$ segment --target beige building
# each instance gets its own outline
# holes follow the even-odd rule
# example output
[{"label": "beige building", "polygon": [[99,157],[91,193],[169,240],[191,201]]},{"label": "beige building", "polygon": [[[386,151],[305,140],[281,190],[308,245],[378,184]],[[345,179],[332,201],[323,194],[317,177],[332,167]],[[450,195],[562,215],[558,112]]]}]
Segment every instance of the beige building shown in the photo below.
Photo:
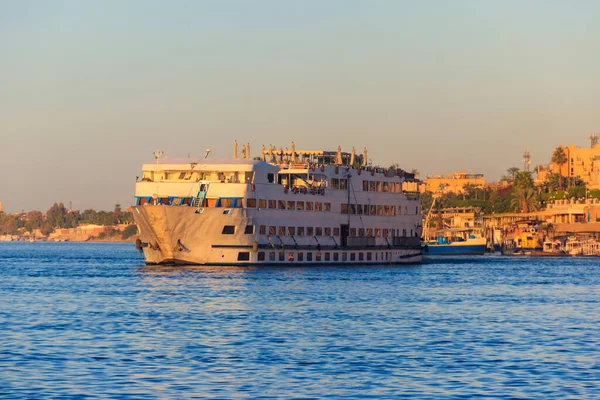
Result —
[{"label": "beige building", "polygon": [[539,171],[538,176],[538,181],[542,181],[546,179],[548,172],[559,173],[563,176],[571,178],[579,178],[586,183],[588,189],[600,189],[600,143],[596,143],[592,147],[582,148],[575,145],[563,146],[567,160],[567,162],[561,166],[550,163],[549,167],[549,171]]},{"label": "beige building", "polygon": [[462,193],[465,185],[474,185],[483,189],[485,183],[484,174],[472,174],[464,172],[455,172],[454,174],[434,175],[428,175],[423,186],[423,191],[444,193]]}]

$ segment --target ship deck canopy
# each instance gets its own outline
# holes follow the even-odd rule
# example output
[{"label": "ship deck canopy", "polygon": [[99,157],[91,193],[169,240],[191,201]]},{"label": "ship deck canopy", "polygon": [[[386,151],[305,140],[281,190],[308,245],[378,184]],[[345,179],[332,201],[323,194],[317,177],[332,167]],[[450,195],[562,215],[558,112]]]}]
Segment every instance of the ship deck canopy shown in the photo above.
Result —
[{"label": "ship deck canopy", "polygon": [[259,160],[241,159],[217,159],[195,158],[164,158],[152,163],[147,163],[143,165],[143,171],[153,171],[158,170],[165,171],[174,170],[179,171],[183,170],[190,171],[255,171],[261,170],[275,173],[279,171],[279,167],[273,165]]}]

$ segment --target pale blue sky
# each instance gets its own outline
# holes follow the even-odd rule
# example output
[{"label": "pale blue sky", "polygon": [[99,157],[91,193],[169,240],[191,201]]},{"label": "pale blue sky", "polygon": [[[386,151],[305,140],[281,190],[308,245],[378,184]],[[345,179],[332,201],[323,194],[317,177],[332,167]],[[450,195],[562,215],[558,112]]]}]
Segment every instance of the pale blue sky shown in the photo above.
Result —
[{"label": "pale blue sky", "polygon": [[397,161],[404,169],[418,168],[423,175],[463,170],[485,174],[488,180],[497,180],[509,166],[520,166],[523,149],[530,148],[533,164],[548,162],[552,149],[563,142],[586,146],[589,133],[600,132],[600,43],[600,1],[432,1],[279,1],[0,1],[0,198],[6,211],[48,209],[54,201],[73,202],[74,209],[111,209],[115,203],[131,205],[135,180],[143,163],[153,160],[152,151],[160,148],[172,157],[202,154],[210,146],[214,156],[230,156],[232,140],[251,143],[254,150],[270,143],[285,147],[294,139],[297,148],[369,148],[370,159],[385,166]]}]

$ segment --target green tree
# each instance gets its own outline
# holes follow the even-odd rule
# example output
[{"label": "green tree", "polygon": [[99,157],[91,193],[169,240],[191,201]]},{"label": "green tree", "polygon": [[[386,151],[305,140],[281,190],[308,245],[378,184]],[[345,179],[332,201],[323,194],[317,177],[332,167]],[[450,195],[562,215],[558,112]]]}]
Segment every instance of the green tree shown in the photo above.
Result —
[{"label": "green tree", "polygon": [[65,228],[67,224],[66,215],[67,217],[67,210],[62,202],[60,203],[54,203],[52,207],[47,211],[46,216],[47,221],[52,227]]},{"label": "green tree", "polygon": [[540,203],[537,198],[536,194],[534,190],[529,188],[519,188],[514,191],[512,200],[511,201],[511,206],[514,211],[522,213],[526,213],[538,210],[540,207]]},{"label": "green tree", "polygon": [[[561,173],[562,166],[568,162],[567,157],[564,149],[563,146],[558,146],[554,151],[551,159],[552,163],[558,166],[559,168],[559,175],[563,175]],[[562,190],[562,186],[561,184],[560,190]]]},{"label": "green tree", "polygon": [[501,179],[501,181],[505,181],[511,183],[514,181],[517,174],[521,170],[517,167],[512,167],[507,169],[507,175],[504,175]]},{"label": "green tree", "polygon": [[132,224],[130,225],[129,225],[123,230],[122,235],[122,239],[125,240],[131,237],[132,236],[137,235],[138,231],[137,225]]},{"label": "green tree", "polygon": [[532,189],[534,188],[534,184],[532,176],[532,173],[528,171],[521,171],[516,174],[513,183],[516,188],[525,189]]}]

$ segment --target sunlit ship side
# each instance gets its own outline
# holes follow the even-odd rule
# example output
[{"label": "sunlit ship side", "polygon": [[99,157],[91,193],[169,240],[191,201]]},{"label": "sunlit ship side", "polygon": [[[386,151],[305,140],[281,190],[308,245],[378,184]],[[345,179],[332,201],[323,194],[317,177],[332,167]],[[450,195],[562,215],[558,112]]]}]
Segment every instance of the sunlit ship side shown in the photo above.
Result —
[{"label": "sunlit ship side", "polygon": [[253,265],[332,264],[397,264],[421,262],[421,213],[418,194],[418,182],[413,175],[398,169],[377,168],[366,165],[367,154],[343,153],[339,151],[295,151],[292,145],[292,150],[263,149],[259,158],[253,160],[246,156],[240,159],[182,159],[156,158],[155,162],[143,165],[143,176],[136,184],[134,218],[141,232],[136,246],[143,252],[147,264]]}]

